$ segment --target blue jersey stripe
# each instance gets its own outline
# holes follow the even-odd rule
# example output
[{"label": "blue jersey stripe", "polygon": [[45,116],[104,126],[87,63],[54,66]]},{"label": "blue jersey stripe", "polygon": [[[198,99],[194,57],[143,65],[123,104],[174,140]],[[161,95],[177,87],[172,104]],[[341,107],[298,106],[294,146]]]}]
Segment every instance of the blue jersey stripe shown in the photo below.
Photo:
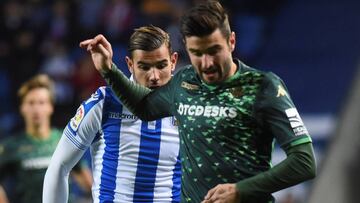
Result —
[{"label": "blue jersey stripe", "polygon": [[172,183],[173,181],[172,194],[172,203],[176,203],[180,202],[181,190],[181,163],[179,155],[177,158],[177,161],[173,170],[173,176]]},{"label": "blue jersey stripe", "polygon": [[122,112],[122,105],[121,105],[113,100],[111,90],[110,88],[106,88],[106,94],[103,107],[103,112],[102,127],[104,136],[105,144],[104,152],[103,157],[102,168],[100,180],[100,194],[99,198],[100,202],[113,202],[116,186],[116,178],[118,162],[121,123],[119,119],[109,117],[109,112]]},{"label": "blue jersey stripe", "polygon": [[145,199],[151,201],[154,197],[154,189],[156,177],[157,166],[159,158],[160,145],[161,139],[161,119],[156,121],[154,130],[148,128],[148,122],[142,122],[141,131],[140,149],[139,154],[136,174],[135,183],[134,189],[133,202],[137,202],[145,200]]}]

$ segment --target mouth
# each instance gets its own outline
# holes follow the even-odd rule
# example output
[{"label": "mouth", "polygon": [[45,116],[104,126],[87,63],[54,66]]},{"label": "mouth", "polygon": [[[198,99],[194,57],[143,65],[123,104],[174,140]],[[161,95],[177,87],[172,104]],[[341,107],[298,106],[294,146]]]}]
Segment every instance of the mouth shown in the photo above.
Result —
[{"label": "mouth", "polygon": [[211,67],[209,68],[208,68],[204,70],[203,71],[204,74],[213,74],[217,72],[217,69],[215,67]]},{"label": "mouth", "polygon": [[161,86],[157,85],[152,85],[148,87],[151,89],[155,89]]},{"label": "mouth", "polygon": [[210,70],[203,71],[203,74],[209,77],[215,76],[216,73],[217,75],[217,70],[215,69],[208,69]]}]

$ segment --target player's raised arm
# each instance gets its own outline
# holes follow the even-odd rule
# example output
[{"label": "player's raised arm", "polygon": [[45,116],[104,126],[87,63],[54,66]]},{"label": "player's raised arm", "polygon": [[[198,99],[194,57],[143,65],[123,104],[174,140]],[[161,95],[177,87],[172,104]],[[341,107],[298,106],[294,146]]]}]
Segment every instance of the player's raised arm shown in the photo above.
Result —
[{"label": "player's raised arm", "polygon": [[104,73],[110,70],[111,70],[112,61],[113,53],[111,45],[107,40],[102,34],[100,34],[95,37],[91,39],[83,40],[85,41],[80,42],[79,46],[84,49],[85,49],[91,53],[92,59],[95,66],[98,71],[103,74]]},{"label": "player's raised arm", "polygon": [[128,109],[139,117],[143,120],[153,120],[152,118],[148,118],[146,114],[143,110],[139,104],[143,98],[151,92],[151,90],[141,85],[135,83],[131,81],[126,77],[122,71],[120,71],[112,61],[113,52],[111,46],[111,45],[103,35],[100,34],[92,39],[88,39],[81,42],[80,45],[81,48],[85,49],[91,53],[92,59],[95,66],[102,76],[111,87],[117,96]]}]

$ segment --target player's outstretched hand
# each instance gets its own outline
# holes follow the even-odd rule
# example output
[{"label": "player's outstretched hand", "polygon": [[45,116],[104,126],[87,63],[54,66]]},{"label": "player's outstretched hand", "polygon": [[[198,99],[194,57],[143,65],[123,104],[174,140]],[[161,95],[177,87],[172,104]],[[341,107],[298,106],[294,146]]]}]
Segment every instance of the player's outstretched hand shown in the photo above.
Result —
[{"label": "player's outstretched hand", "polygon": [[239,203],[240,201],[240,196],[236,188],[236,185],[234,184],[220,184],[218,185],[210,190],[209,190],[202,203]]},{"label": "player's outstretched hand", "polygon": [[92,59],[94,64],[96,68],[99,72],[105,72],[111,69],[113,53],[111,45],[103,35],[100,34],[95,37],[91,39],[83,40],[85,41],[80,42],[79,46],[84,49],[85,49],[91,53]]}]

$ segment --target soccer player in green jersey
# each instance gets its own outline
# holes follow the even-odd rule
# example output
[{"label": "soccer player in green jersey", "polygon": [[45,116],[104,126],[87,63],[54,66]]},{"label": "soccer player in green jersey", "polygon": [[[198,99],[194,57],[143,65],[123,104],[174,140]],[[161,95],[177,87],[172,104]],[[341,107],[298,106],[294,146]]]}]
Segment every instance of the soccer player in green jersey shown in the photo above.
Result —
[{"label": "soccer player in green jersey", "polygon": [[[216,1],[209,1],[194,7],[184,14],[181,20],[180,27],[191,62],[189,66],[185,67],[175,74],[167,85],[152,91],[130,82],[116,67],[112,62],[112,52],[110,43],[101,34],[92,39],[83,41],[80,46],[87,49],[91,53],[95,66],[111,86],[122,102],[140,118],[146,120],[151,120],[171,115],[175,116],[179,122],[180,148],[182,167],[182,202],[193,202],[214,203],[227,202],[260,203],[275,202],[272,193],[315,177],[316,167],[311,139],[282,80],[273,73],[261,71],[248,66],[231,56],[235,48],[235,33],[231,32],[227,15],[220,3]],[[271,167],[271,154],[275,139],[287,154],[287,158],[277,165]]]},{"label": "soccer player in green jersey", "polygon": [[[10,137],[0,143],[0,181],[9,177],[14,181],[14,188],[11,190],[13,194],[8,196],[10,202],[25,203],[34,202],[41,203],[43,181],[46,170],[52,155],[63,132],[51,127],[50,119],[53,112],[54,96],[53,84],[48,76],[41,74],[34,77],[22,85],[18,92],[20,100],[20,111],[25,123],[25,131],[19,135]],[[79,165],[75,171],[74,176],[77,181],[90,195],[91,182],[92,184],[90,171],[86,166]],[[6,199],[6,193],[0,193],[0,199]]]}]

